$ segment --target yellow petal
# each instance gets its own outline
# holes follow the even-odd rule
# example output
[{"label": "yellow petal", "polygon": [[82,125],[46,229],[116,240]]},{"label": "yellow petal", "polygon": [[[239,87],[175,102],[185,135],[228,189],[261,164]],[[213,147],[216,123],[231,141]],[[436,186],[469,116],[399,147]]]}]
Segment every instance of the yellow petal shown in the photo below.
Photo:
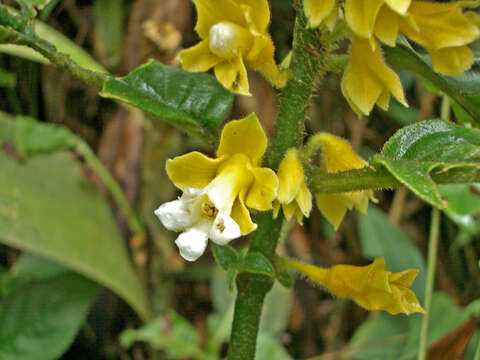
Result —
[{"label": "yellow petal", "polygon": [[326,133],[317,133],[310,141],[315,142],[317,146],[321,148],[321,168],[329,173],[333,173],[341,171],[345,171],[353,169],[357,169],[365,167],[368,163],[363,159],[357,155],[349,143],[345,140],[332,134]]},{"label": "yellow petal", "polygon": [[292,202],[297,195],[304,180],[304,173],[302,164],[299,159],[297,149],[291,148],[286,153],[285,157],[280,164],[278,170],[279,187],[278,196],[278,202],[285,204]]},{"label": "yellow petal", "polygon": [[392,47],[396,46],[396,39],[398,34],[399,28],[399,22],[398,15],[394,12],[387,6],[382,6],[376,20],[374,33],[377,38],[384,43]]},{"label": "yellow petal", "polygon": [[281,88],[286,85],[288,73],[285,71],[280,72],[280,71],[272,56],[272,58],[261,66],[256,69],[274,86],[277,88]]},{"label": "yellow petal", "polygon": [[327,17],[324,22],[326,26],[329,31],[333,31],[334,28],[337,22],[339,14],[339,10],[336,4],[335,7]]},{"label": "yellow petal", "polygon": [[458,47],[450,47],[437,50],[430,50],[430,54],[432,59],[433,65],[435,71],[445,75],[456,76],[460,76],[473,65],[474,57],[472,50],[467,46],[460,46]]},{"label": "yellow petal", "polygon": [[315,197],[317,206],[322,215],[333,225],[335,230],[337,230],[343,219],[346,213],[349,206],[351,206],[351,201],[343,194],[316,194]]},{"label": "yellow petal", "polygon": [[200,72],[207,71],[216,65],[223,60],[215,55],[210,51],[209,45],[209,41],[210,40],[206,39],[194,46],[185,50],[180,53],[180,61],[182,65],[183,69],[192,72]]},{"label": "yellow petal", "polygon": [[269,5],[267,0],[235,0],[239,4],[247,5],[249,7],[248,12],[249,17],[254,24],[255,28],[258,32],[265,32],[270,22],[270,12]]},{"label": "yellow petal", "polygon": [[[407,12],[412,1],[413,0],[385,0],[385,3],[393,10],[397,13],[401,15],[405,15]],[[378,16],[380,17],[380,13]]]},{"label": "yellow petal", "polygon": [[331,14],[334,9],[336,4],[335,0],[304,0],[304,8],[305,14],[308,19],[308,23],[310,27],[317,27]]},{"label": "yellow petal", "polygon": [[199,152],[193,152],[167,160],[166,167],[167,174],[176,187],[182,190],[186,187],[202,188],[206,186],[215,178],[219,165],[224,161],[225,157],[222,158],[212,159]]},{"label": "yellow petal", "polygon": [[197,10],[197,23],[195,29],[202,39],[208,39],[210,28],[214,25],[222,21],[228,21],[245,27],[245,18],[242,10],[233,0],[223,0],[219,1],[213,0],[193,0]]},{"label": "yellow petal", "polygon": [[282,204],[282,207],[284,215],[287,220],[289,220],[296,214],[298,207],[296,203],[297,202],[293,202],[286,204]]},{"label": "yellow petal", "polygon": [[358,36],[364,38],[370,38],[372,35],[377,15],[385,0],[346,0],[345,5],[345,16],[347,23],[353,32]]},{"label": "yellow petal", "polygon": [[380,100],[380,104],[384,106],[385,95],[384,92],[387,91],[393,95],[398,101],[407,106],[404,96],[402,85],[398,76],[395,72],[386,65],[382,57],[380,46],[377,45],[373,52],[370,43],[372,42],[358,38],[354,38],[351,46],[350,59],[343,76],[341,84],[342,92],[347,100],[354,105],[353,109],[358,110],[363,114],[368,115],[375,104]]},{"label": "yellow petal", "polygon": [[477,25],[470,16],[462,12],[463,8],[467,7],[478,6],[477,2],[473,1],[463,1],[448,3],[438,3],[419,1],[413,1],[409,9],[408,13],[412,20],[416,25],[417,29],[406,19],[400,22],[400,31],[418,43],[430,49],[438,49],[448,47],[454,47],[466,45],[477,39],[480,35],[480,31]]},{"label": "yellow petal", "polygon": [[245,190],[239,194],[233,205],[232,210],[230,215],[235,222],[239,225],[242,235],[248,234],[256,230],[257,226],[251,219],[250,214],[244,203],[245,195]]},{"label": "yellow petal", "polygon": [[309,217],[312,207],[312,195],[304,181],[301,186],[296,198],[296,201],[301,214],[306,217]]},{"label": "yellow petal", "polygon": [[267,146],[267,137],[256,115],[253,113],[243,119],[231,121],[226,124],[222,132],[219,146],[216,154],[219,158],[225,155],[231,155],[239,153],[246,155],[251,161],[253,166],[258,166]]},{"label": "yellow petal", "polygon": [[227,89],[235,93],[242,95],[250,95],[249,88],[247,72],[241,57],[237,57],[230,60],[225,60],[214,67],[215,76],[220,83]]},{"label": "yellow petal", "polygon": [[278,184],[279,184],[277,176],[273,170],[266,168],[251,168],[250,170],[254,176],[254,181],[248,192],[245,203],[247,207],[262,211],[266,211],[272,209],[272,201],[276,198],[278,190]]}]

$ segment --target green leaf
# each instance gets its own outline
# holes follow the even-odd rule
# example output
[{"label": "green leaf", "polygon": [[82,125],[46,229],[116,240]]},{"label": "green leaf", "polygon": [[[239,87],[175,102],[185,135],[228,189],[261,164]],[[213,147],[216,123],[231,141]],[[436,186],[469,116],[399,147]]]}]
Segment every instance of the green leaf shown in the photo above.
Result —
[{"label": "green leaf", "polygon": [[155,319],[138,329],[132,329],[124,331],[120,336],[121,345],[127,348],[131,347],[136,342],[146,342],[156,349],[165,351],[169,358],[177,359],[182,358],[206,359],[206,356],[200,348],[200,341],[196,329],[185,319],[173,311],[171,311],[168,316]]},{"label": "green leaf", "polygon": [[35,7],[36,8],[40,10],[41,10],[47,6],[52,0],[15,0],[18,2],[23,6],[28,6],[31,8]]},{"label": "green leaf", "polygon": [[422,303],[423,301],[426,278],[426,269],[424,260],[419,250],[415,247],[407,236],[396,227],[392,225],[382,211],[371,204],[368,211],[368,215],[359,215],[358,222],[358,231],[363,254],[366,258],[373,259],[379,256],[384,258],[386,262],[388,271],[399,272],[409,269],[417,269],[420,271],[418,276],[413,284],[412,289]]},{"label": "green leaf", "polygon": [[[440,185],[438,189],[442,196],[447,200],[448,204],[447,208],[444,211],[447,216],[460,227],[473,236],[477,234],[479,230],[478,224],[476,222],[474,216],[475,215],[480,213],[480,195],[473,191],[473,185],[459,184],[451,184],[447,185]],[[475,188],[480,189],[478,185]]]},{"label": "green leaf", "polygon": [[[95,28],[94,31],[94,46],[95,52],[109,68],[118,66],[121,60],[123,43],[124,38],[123,25],[125,7],[122,1],[116,0],[95,0],[93,6],[93,12]],[[108,12],[108,16],[104,15]]]},{"label": "green leaf", "polygon": [[46,360],[56,359],[70,346],[83,322],[98,289],[97,284],[77,274],[65,271],[52,277],[43,280],[24,283],[16,288],[5,297],[0,300],[0,359],[5,360],[35,360],[39,359]]},{"label": "green leaf", "polygon": [[144,318],[148,317],[149,309],[145,291],[140,284],[125,248],[124,243],[108,205],[96,187],[83,176],[82,167],[69,152],[58,152],[39,155],[19,163],[13,149],[15,134],[15,123],[0,115],[0,167],[2,171],[0,178],[0,242],[27,251],[40,255],[66,266],[98,282],[116,292]]},{"label": "green leaf", "polygon": [[[383,312],[373,315],[358,328],[345,351],[349,355],[344,359],[365,360],[377,359],[388,360],[415,360],[418,349],[419,337],[423,316],[419,314],[407,316],[403,315],[392,315]],[[435,293],[432,299],[431,314],[429,320],[428,344],[431,344],[445,335],[468,318],[469,313],[466,309],[458,308],[448,296],[442,293]],[[347,350],[351,347],[351,351]]]},{"label": "green leaf", "polygon": [[400,38],[395,47],[383,46],[385,58],[389,64],[395,67],[413,72],[425,79],[438,89],[445,93],[457,103],[473,118],[475,122],[480,123],[480,107],[473,99],[474,95],[480,94],[480,63],[476,62],[472,67],[472,69],[466,72],[461,77],[453,77],[441,75],[435,72],[432,67],[430,58],[426,55],[420,55],[412,49],[408,42],[404,39]]},{"label": "green leaf", "polygon": [[46,123],[38,123],[35,119],[31,118],[18,116],[14,123],[15,136],[14,140],[16,148],[20,155],[32,155],[67,149],[73,146],[77,141],[76,137],[67,128],[52,124]]},{"label": "green leaf", "polygon": [[218,245],[212,242],[211,244],[213,255],[217,263],[226,271],[233,267],[237,267],[239,259],[239,255],[237,251],[231,247],[227,245],[224,246]]},{"label": "green leaf", "polygon": [[268,334],[274,337],[280,337],[287,328],[293,301],[292,295],[292,291],[280,285],[279,283],[275,283],[272,288],[267,294],[265,298],[264,309],[259,331],[261,333]]},{"label": "green leaf", "polygon": [[293,286],[294,282],[294,277],[291,272],[286,269],[281,269],[283,268],[278,269],[277,267],[277,279],[283,286],[287,288],[291,288]]},{"label": "green leaf", "polygon": [[292,360],[292,358],[285,349],[279,341],[270,335],[266,333],[260,333],[258,337],[255,356],[255,360]]},{"label": "green leaf", "polygon": [[141,66],[125,77],[119,78],[110,78],[105,82],[101,95],[105,97],[119,100],[140,108],[167,121],[171,124],[191,134],[205,138],[211,138],[211,134],[227,115],[233,103],[233,95],[225,89],[211,76],[199,73],[189,73],[178,67],[167,66],[155,61],[151,61]]},{"label": "green leaf", "polygon": [[265,275],[271,278],[275,278],[275,271],[274,267],[270,261],[262,254],[258,252],[249,252],[240,264],[238,268],[238,272],[247,272],[249,273]]},{"label": "green leaf", "polygon": [[437,186],[430,176],[433,171],[437,173],[462,169],[467,172],[477,172],[480,168],[480,131],[475,129],[468,129],[440,120],[432,120],[417,123],[403,128],[388,140],[379,156],[373,159],[373,163],[382,165],[398,180],[426,202],[443,209],[448,205],[439,192]]}]

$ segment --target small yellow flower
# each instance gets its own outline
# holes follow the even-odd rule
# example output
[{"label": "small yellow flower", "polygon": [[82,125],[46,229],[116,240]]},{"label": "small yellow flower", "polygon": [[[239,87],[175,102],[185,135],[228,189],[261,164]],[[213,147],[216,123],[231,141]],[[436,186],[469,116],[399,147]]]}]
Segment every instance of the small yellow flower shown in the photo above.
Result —
[{"label": "small yellow flower", "polygon": [[281,206],[285,216],[289,221],[295,214],[300,225],[303,225],[303,216],[308,217],[312,207],[312,196],[305,182],[305,177],[302,164],[299,159],[297,149],[293,148],[288,150],[284,159],[280,165],[277,173],[279,180],[279,186],[277,198],[273,204],[274,214],[275,219],[277,216]]},{"label": "small yellow flower", "polygon": [[264,211],[272,209],[272,202],[277,196],[278,178],[271,169],[260,167],[260,163],[267,146],[267,137],[256,115],[252,114],[246,118],[229,122],[223,129],[215,160],[197,152],[192,152],[167,161],[166,171],[173,184],[184,192],[178,200],[165,203],[154,212],[168,230],[181,232],[176,241],[182,255],[186,260],[195,261],[205,250],[209,239],[220,245],[224,245],[233,239],[254,231],[258,225],[252,222],[248,208]]},{"label": "small yellow flower", "polygon": [[202,41],[198,44],[181,52],[180,60],[184,69],[193,72],[202,72],[214,68],[215,75],[220,83],[230,91],[244,95],[250,95],[246,68],[251,68],[259,71],[274,85],[278,87],[284,86],[286,82],[286,76],[280,72],[273,58],[274,46],[271,38],[267,31],[270,20],[270,12],[267,0],[194,0],[198,15],[196,30]]},{"label": "small yellow flower", "polygon": [[462,12],[466,8],[478,7],[480,1],[461,1],[449,3],[435,3],[420,1],[413,1],[408,11],[408,17],[401,19],[400,24],[400,31],[416,42],[427,48],[431,54],[434,70],[440,73],[453,76],[459,76],[473,64],[474,58],[473,53],[467,45],[479,38],[480,34],[477,14],[470,12]]},{"label": "small yellow flower", "polygon": [[385,270],[385,260],[377,257],[374,262],[367,266],[336,265],[328,269],[321,268],[290,259],[281,259],[280,264],[300,272],[315,282],[325,287],[335,295],[342,298],[350,298],[365,309],[374,311],[383,310],[393,315],[402,314],[423,313],[424,311],[410,287],[418,274],[418,270],[409,269],[395,274]]},{"label": "small yellow flower", "polygon": [[[373,38],[369,40],[354,37],[352,41],[350,52],[350,58],[341,81],[341,86],[342,92],[353,110],[359,115],[368,115],[376,104],[385,110],[388,110],[390,98],[391,94],[401,103],[408,108],[408,105],[405,99],[401,82],[397,74],[390,68],[384,62],[379,44]],[[372,50],[372,43],[374,47]]]},{"label": "small yellow flower", "polygon": [[[336,136],[326,133],[319,133],[309,141],[314,143],[321,148],[321,159],[320,168],[324,170],[328,173],[333,173],[366,167],[368,163],[356,154],[348,142]],[[354,208],[364,214],[367,212],[369,199],[376,201],[371,190],[366,190],[362,191],[357,191],[334,194],[315,194],[317,206],[322,214],[337,230],[347,211]]]},{"label": "small yellow flower", "polygon": [[337,21],[338,15],[338,6],[336,0],[304,0],[304,10],[307,17],[309,26],[312,27],[317,27],[324,23],[330,31],[332,30],[335,25]]}]

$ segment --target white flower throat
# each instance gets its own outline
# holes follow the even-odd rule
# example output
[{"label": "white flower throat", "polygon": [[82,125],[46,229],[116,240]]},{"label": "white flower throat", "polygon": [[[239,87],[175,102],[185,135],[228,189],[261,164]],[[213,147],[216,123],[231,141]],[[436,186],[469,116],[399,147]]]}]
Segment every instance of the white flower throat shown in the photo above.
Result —
[{"label": "white flower throat", "polygon": [[234,58],[241,55],[250,48],[252,40],[252,36],[245,28],[230,22],[224,21],[226,22],[220,22],[212,26],[209,32],[210,50],[216,55],[222,58],[229,59]]}]

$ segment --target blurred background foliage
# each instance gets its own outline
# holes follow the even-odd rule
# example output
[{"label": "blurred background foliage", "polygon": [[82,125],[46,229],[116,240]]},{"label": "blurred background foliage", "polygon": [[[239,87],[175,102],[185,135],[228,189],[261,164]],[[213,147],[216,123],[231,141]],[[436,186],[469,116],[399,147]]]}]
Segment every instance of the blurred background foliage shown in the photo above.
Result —
[{"label": "blurred background foliage", "polygon": [[[219,359],[225,356],[233,311],[234,292],[229,292],[226,273],[215,264],[211,252],[192,265],[181,259],[173,242],[175,234],[165,231],[152,212],[156,207],[178,195],[164,171],[165,159],[193,150],[208,150],[201,143],[143,112],[98,96],[97,90],[84,84],[66,72],[46,64],[45,58],[11,45],[0,45],[0,239],[4,245],[0,246],[0,358],[5,360],[94,359]],[[176,56],[181,49],[195,44],[195,13],[191,0],[82,0],[24,1],[41,6],[35,30],[84,67],[123,76],[153,58],[167,65],[177,65]],[[277,284],[268,296],[259,337],[258,360],[309,359],[385,359],[415,359],[422,316],[369,313],[350,301],[336,299],[305,281],[297,280],[292,291]],[[304,227],[288,223],[289,234],[282,242],[278,252],[326,267],[340,263],[363,265],[378,256],[384,257],[391,272],[415,267],[421,271],[412,289],[424,301],[427,246],[430,206],[404,189],[376,193],[378,207],[371,205],[367,216],[349,213],[337,232],[314,210]],[[479,239],[480,221],[480,185],[441,185],[440,191],[450,202],[443,215],[429,336],[429,359],[472,359],[479,336],[476,330],[480,306]],[[441,97],[432,85],[410,73],[399,72],[411,106],[407,109],[393,101],[389,113],[376,109],[369,118],[356,118],[339,91],[340,74],[330,74],[318,88],[307,121],[307,132],[327,131],[345,137],[368,160],[401,126],[439,116]],[[278,106],[276,91],[256,73],[250,73],[252,97],[237,97],[228,118],[239,118],[255,111],[271,136]],[[291,0],[271,0],[272,22],[270,29],[276,45],[277,60],[283,59],[291,48],[294,15]],[[136,214],[125,214],[121,199],[105,187],[111,174],[117,180]],[[454,104],[452,116],[459,122],[468,122],[468,115]],[[234,245],[242,249],[246,240],[237,240]],[[28,215],[17,220],[19,213]]]}]

